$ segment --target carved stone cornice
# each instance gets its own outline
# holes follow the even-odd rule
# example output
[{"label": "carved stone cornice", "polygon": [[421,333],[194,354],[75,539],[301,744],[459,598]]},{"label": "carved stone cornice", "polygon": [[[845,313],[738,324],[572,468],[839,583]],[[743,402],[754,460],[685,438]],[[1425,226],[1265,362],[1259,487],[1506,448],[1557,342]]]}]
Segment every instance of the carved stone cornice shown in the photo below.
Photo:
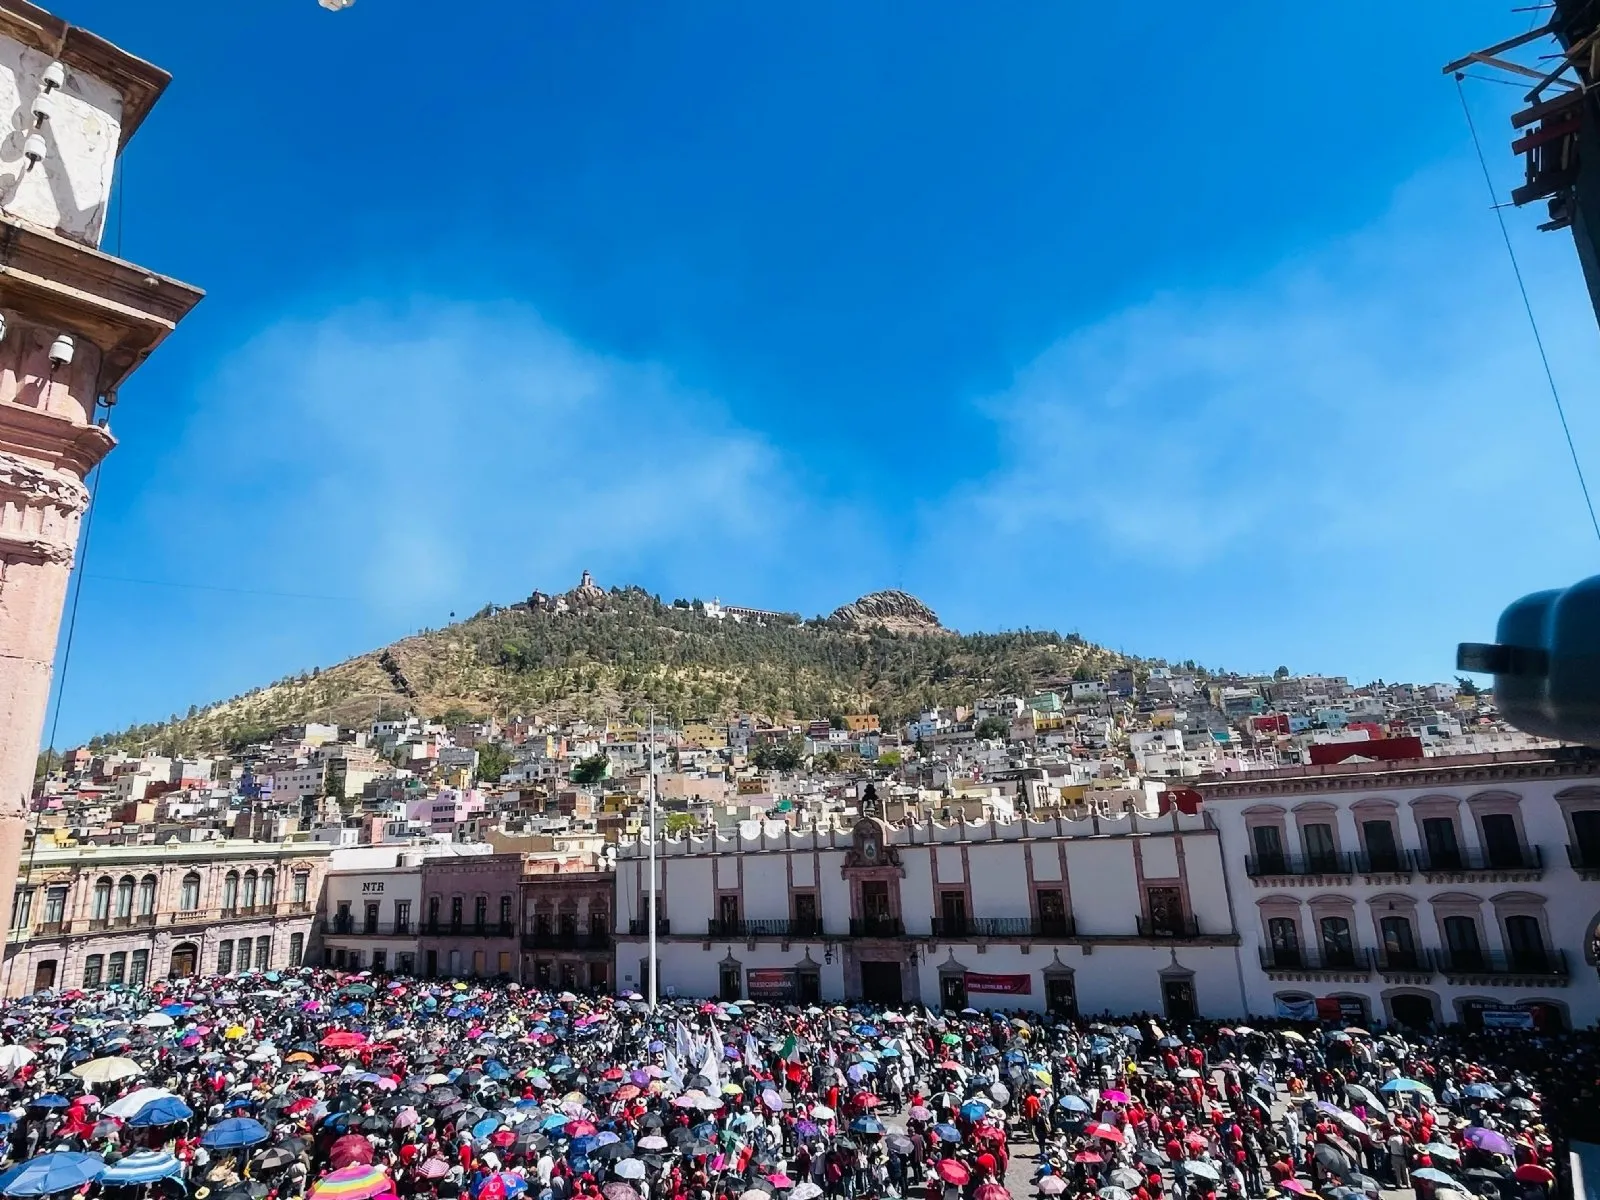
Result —
[{"label": "carved stone cornice", "polygon": [[1491,761],[1452,764],[1446,759],[1436,766],[1403,766],[1393,769],[1321,774],[1309,767],[1301,774],[1262,773],[1263,778],[1231,777],[1225,780],[1196,780],[1189,783],[1206,799],[1276,797],[1356,792],[1373,793],[1402,789],[1456,787],[1490,783],[1590,777],[1600,776],[1600,755],[1582,749],[1560,748],[1480,756]]}]

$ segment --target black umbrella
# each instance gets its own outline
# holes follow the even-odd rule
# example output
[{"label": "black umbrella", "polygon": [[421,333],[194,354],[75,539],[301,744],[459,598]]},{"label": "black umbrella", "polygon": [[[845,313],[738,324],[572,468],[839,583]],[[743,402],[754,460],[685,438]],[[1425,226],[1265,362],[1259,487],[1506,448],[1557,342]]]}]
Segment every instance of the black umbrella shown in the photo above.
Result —
[{"label": "black umbrella", "polygon": [[295,1162],[298,1156],[281,1146],[276,1146],[268,1149],[256,1158],[256,1165],[259,1169],[269,1171],[282,1169]]},{"label": "black umbrella", "polygon": [[1314,1152],[1315,1159],[1324,1169],[1345,1179],[1354,1172],[1354,1167],[1347,1156],[1336,1147],[1324,1143],[1317,1146]]},{"label": "black umbrella", "polygon": [[630,1147],[625,1143],[619,1141],[596,1147],[589,1151],[588,1157],[593,1160],[602,1161],[614,1161],[630,1157]]},{"label": "black umbrella", "polygon": [[690,1145],[695,1141],[694,1136],[687,1127],[678,1126],[674,1128],[667,1136],[670,1144],[680,1147]]}]

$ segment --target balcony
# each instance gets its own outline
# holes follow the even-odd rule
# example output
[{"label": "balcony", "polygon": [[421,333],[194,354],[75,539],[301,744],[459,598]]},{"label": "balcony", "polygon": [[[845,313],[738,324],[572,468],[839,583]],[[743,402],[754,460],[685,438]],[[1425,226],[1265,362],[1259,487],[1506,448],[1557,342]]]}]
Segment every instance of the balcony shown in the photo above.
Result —
[{"label": "balcony", "polygon": [[1430,878],[1429,882],[1452,880],[1467,876],[1498,878],[1504,881],[1528,881],[1540,878],[1544,868],[1541,849],[1537,846],[1498,846],[1487,850],[1458,848],[1444,851],[1414,850],[1409,853],[1415,869]]},{"label": "balcony", "polygon": [[546,930],[522,933],[522,947],[529,950],[582,951],[607,951],[612,945],[611,935],[607,932],[566,933]]},{"label": "balcony", "polygon": [[109,918],[99,917],[101,918],[90,918],[87,923],[89,932],[93,932],[105,930],[110,927],[110,922]]},{"label": "balcony", "polygon": [[1524,979],[1534,984],[1571,978],[1569,966],[1565,951],[1540,949],[1506,955],[1482,950],[1445,950],[1438,952],[1439,968],[1443,974],[1459,979],[1506,983]]},{"label": "balcony", "polygon": [[1259,953],[1261,969],[1270,974],[1298,977],[1370,975],[1372,966],[1368,955],[1359,948],[1343,950],[1262,946]]},{"label": "balcony", "polygon": [[896,917],[868,917],[866,918],[852,918],[849,923],[849,936],[853,938],[896,938],[905,936],[903,921]]},{"label": "balcony", "polygon": [[311,901],[307,900],[297,900],[289,903],[288,908],[289,915],[303,915],[310,914],[313,910],[313,905]]},{"label": "balcony", "polygon": [[402,937],[411,936],[416,928],[410,921],[372,922],[353,920],[340,921],[336,916],[320,918],[317,923],[318,930],[325,936],[350,937]]},{"label": "balcony", "polygon": [[1031,920],[1029,937],[1041,940],[1067,940],[1077,937],[1075,918],[1068,916],[1059,917],[1043,917]]},{"label": "balcony", "polygon": [[1434,952],[1421,949],[1400,950],[1384,948],[1367,951],[1372,969],[1387,976],[1418,977],[1430,977],[1438,971]]},{"label": "balcony", "polygon": [[1600,880],[1600,847],[1585,847],[1580,844],[1567,844],[1567,855],[1570,866],[1586,881]]},{"label": "balcony", "polygon": [[1401,851],[1397,849],[1391,852],[1374,854],[1366,851],[1356,852],[1352,857],[1355,870],[1363,875],[1403,875],[1409,877],[1413,870],[1410,859]]},{"label": "balcony", "polygon": [[1032,936],[1034,922],[1028,918],[967,918],[934,918],[931,923],[932,937],[936,940],[962,940],[1025,939]]},{"label": "balcony", "polygon": [[1351,875],[1354,869],[1354,856],[1348,853],[1327,854],[1306,856],[1280,855],[1252,855],[1245,857],[1247,875],[1253,880],[1276,879],[1310,879],[1336,875]]},{"label": "balcony", "polygon": [[36,928],[36,934],[40,936],[58,936],[70,931],[71,922],[63,920],[41,922]]},{"label": "balcony", "polygon": [[823,937],[823,925],[819,919],[777,919],[727,920],[715,918],[708,921],[708,937],[713,938],[802,940]]},{"label": "balcony", "polygon": [[1141,914],[1136,917],[1137,936],[1142,939],[1169,940],[1197,940],[1203,936],[1199,929],[1197,918],[1192,916],[1179,920],[1153,921]]},{"label": "balcony", "polygon": [[[648,919],[629,919],[629,935],[633,937],[648,937]],[[670,936],[671,932],[670,921],[663,918],[658,918],[656,924],[657,937]]]}]

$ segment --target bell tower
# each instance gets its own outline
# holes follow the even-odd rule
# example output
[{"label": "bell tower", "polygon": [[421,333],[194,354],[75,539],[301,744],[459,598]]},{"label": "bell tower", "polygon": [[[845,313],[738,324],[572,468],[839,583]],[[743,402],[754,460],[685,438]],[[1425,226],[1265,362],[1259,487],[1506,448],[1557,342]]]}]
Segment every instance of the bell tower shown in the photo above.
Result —
[{"label": "bell tower", "polygon": [[89,494],[85,478],[115,445],[108,420],[120,386],[201,298],[201,291],[101,251],[118,155],[169,82],[167,73],[23,0],[0,0],[0,221],[0,907],[12,911],[64,600]]}]

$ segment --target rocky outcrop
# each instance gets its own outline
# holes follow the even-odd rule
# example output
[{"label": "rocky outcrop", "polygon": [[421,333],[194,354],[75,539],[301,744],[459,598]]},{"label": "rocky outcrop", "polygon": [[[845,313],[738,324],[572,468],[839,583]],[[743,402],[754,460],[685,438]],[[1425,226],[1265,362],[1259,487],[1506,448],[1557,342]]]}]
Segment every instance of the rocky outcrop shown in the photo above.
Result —
[{"label": "rocky outcrop", "polygon": [[919,634],[946,633],[933,610],[912,595],[902,591],[891,589],[871,593],[837,609],[829,616],[832,622],[857,628],[881,628],[896,633],[912,633]]}]

